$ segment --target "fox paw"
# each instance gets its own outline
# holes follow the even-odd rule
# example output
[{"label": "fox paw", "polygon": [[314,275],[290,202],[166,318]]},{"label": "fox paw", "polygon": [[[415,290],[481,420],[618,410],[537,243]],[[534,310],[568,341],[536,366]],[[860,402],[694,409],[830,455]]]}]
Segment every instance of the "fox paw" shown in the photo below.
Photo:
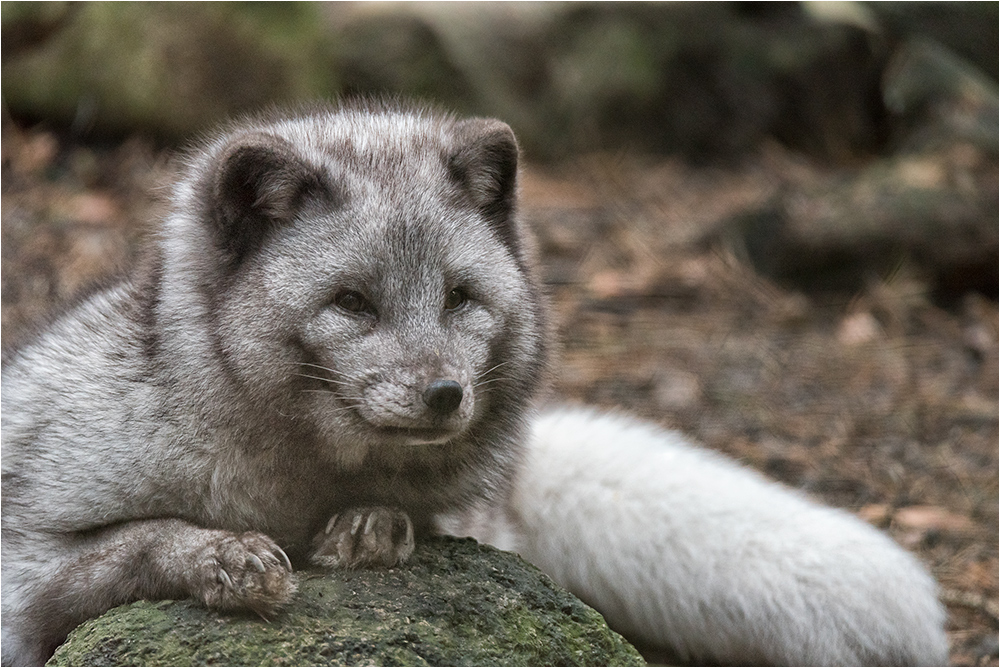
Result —
[{"label": "fox paw", "polygon": [[332,516],[324,531],[315,537],[313,543],[314,550],[310,560],[315,565],[330,568],[334,567],[351,568],[366,566],[392,567],[405,561],[414,550],[414,535],[412,522],[406,513],[397,509],[382,507],[360,507]]},{"label": "fox paw", "polygon": [[195,594],[210,608],[226,610],[249,609],[266,618],[290,601],[296,589],[291,563],[285,553],[267,536],[254,532],[248,532],[238,535],[220,531],[217,538],[209,542],[202,553],[195,585]]}]

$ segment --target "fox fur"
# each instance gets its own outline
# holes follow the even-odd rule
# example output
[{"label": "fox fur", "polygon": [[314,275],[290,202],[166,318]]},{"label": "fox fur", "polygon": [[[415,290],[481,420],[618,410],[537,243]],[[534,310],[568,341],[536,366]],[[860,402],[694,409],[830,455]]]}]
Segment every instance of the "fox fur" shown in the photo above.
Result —
[{"label": "fox fur", "polygon": [[517,143],[509,127],[495,119],[461,119],[399,104],[368,102],[315,108],[236,123],[190,152],[167,215],[145,256],[128,278],[83,300],[4,361],[2,405],[2,655],[4,665],[42,664],[76,624],[131,600],[191,597],[212,608],[276,613],[295,596],[294,563],[332,567],[391,566],[406,560],[420,536],[436,529],[472,535],[522,554],[601,611],[624,635],[694,660],[810,664],[941,664],[948,651],[934,582],[916,560],[877,531],[840,511],[825,508],[656,427],[621,417],[563,408],[534,417],[537,394],[546,374],[550,334],[528,234],[516,213]]},{"label": "fox fur", "polygon": [[898,547],[889,537],[843,511],[818,504],[714,452],[694,446],[684,435],[624,416],[580,408],[560,407],[545,411],[532,425],[526,464],[519,471],[512,495],[503,509],[488,508],[441,520],[444,531],[470,536],[520,554],[602,613],[610,625],[642,648],[666,648],[675,659],[741,665],[942,665],[948,660],[943,611],[936,597],[936,583],[912,555]]}]

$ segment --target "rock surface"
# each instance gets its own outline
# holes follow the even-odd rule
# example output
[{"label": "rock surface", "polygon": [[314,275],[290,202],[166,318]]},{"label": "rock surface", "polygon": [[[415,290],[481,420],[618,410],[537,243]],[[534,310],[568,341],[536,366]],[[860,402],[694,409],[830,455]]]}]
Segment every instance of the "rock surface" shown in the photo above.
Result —
[{"label": "rock surface", "polygon": [[257,616],[211,612],[189,601],[139,602],[120,607],[76,629],[48,665],[544,665],[645,665],[637,651],[607,627],[600,615],[515,556],[466,540],[443,538],[424,541],[404,568],[300,574],[300,589],[292,606],[268,623]]}]

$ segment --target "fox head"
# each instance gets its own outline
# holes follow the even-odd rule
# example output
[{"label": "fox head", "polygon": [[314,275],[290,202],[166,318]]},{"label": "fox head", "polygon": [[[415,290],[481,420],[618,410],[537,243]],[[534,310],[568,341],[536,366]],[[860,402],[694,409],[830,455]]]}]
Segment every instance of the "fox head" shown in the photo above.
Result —
[{"label": "fox head", "polygon": [[518,146],[510,128],[498,120],[459,120],[419,111],[366,106],[315,111],[287,119],[237,126],[199,153],[178,193],[179,206],[162,237],[166,266],[186,263],[186,275],[198,276],[189,289],[208,315],[207,345],[231,382],[263,412],[280,412],[311,433],[323,456],[346,468],[381,459],[460,467],[467,458],[495,465],[510,441],[519,439],[521,420],[542,378],[546,359],[545,318],[542,297],[533,272],[527,235],[515,213]]}]

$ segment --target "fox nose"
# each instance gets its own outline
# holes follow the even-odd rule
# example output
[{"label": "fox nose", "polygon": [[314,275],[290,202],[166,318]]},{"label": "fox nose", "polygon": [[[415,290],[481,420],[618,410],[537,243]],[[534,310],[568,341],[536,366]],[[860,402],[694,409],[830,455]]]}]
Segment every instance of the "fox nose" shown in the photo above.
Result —
[{"label": "fox nose", "polygon": [[422,395],[423,401],[430,409],[439,414],[444,415],[451,413],[459,407],[463,397],[463,390],[461,385],[453,380],[434,380],[426,387]]}]

